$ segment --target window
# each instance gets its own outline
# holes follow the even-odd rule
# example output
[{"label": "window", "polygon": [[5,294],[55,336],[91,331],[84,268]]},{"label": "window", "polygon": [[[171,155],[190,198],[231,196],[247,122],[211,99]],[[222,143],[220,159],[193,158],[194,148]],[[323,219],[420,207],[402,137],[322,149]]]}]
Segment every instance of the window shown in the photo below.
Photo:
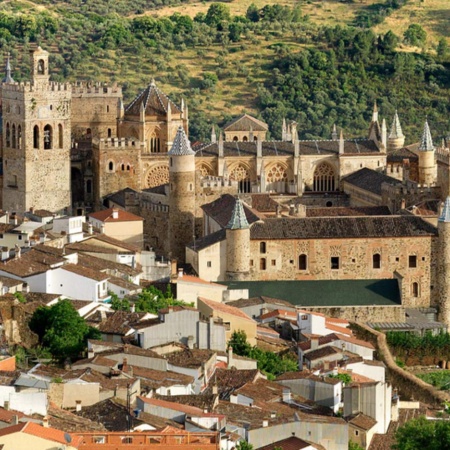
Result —
[{"label": "window", "polygon": [[46,74],[45,73],[45,66],[44,59],[43,61],[42,59],[38,61],[37,69],[37,73],[40,75]]},{"label": "window", "polygon": [[112,137],[112,131],[109,127],[107,130],[107,137],[110,138]]},{"label": "window", "polygon": [[86,183],[86,192],[87,194],[91,194],[92,192],[92,180],[87,180]]},{"label": "window", "polygon": [[130,171],[130,165],[127,165],[126,170],[129,171]]},{"label": "window", "polygon": [[207,261],[207,267],[210,268],[212,267],[212,262],[211,261]]},{"label": "window", "polygon": [[373,255],[373,268],[376,269],[380,269],[381,267],[381,255],[377,253]]},{"label": "window", "polygon": [[12,134],[11,136],[12,148],[16,148],[16,127],[14,123],[12,126]]},{"label": "window", "polygon": [[35,149],[39,149],[39,129],[38,125],[35,125],[33,131],[33,146]]},{"label": "window", "polygon": [[416,268],[417,266],[417,256],[415,255],[410,255],[408,260],[409,264],[409,268]]},{"label": "window", "polygon": [[300,257],[299,258],[298,265],[299,270],[307,270],[307,256],[306,254],[302,254],[298,256]]},{"label": "window", "polygon": [[122,444],[132,444],[133,442],[133,438],[128,436],[127,437],[123,437],[122,440]]},{"label": "window", "polygon": [[308,316],[306,315],[302,315],[301,318],[302,321],[308,320]]},{"label": "window", "polygon": [[125,170],[125,166],[123,163],[121,166],[121,170],[124,171]]},{"label": "window", "polygon": [[260,253],[265,254],[266,252],[266,242],[261,242],[260,245]]},{"label": "window", "polygon": [[59,124],[58,127],[58,146],[59,148],[63,148],[63,128],[61,124]]},{"label": "window", "polygon": [[339,257],[331,257],[331,269],[334,270],[339,269]]},{"label": "window", "polygon": [[109,105],[107,105],[106,108],[106,112],[109,113]]},{"label": "window", "polygon": [[250,259],[250,266],[253,266],[254,264],[254,260],[252,259]]},{"label": "window", "polygon": [[10,126],[8,122],[6,125],[6,147],[10,147],[11,143],[11,135]]},{"label": "window", "polygon": [[21,149],[22,145],[22,130],[20,125],[18,125],[17,132],[17,148],[20,149]]},{"label": "window", "polygon": [[260,270],[266,270],[266,260],[265,258],[261,258],[260,261]]},{"label": "window", "polygon": [[99,444],[105,444],[106,441],[105,436],[94,436],[93,441],[94,439],[94,443]]},{"label": "window", "polygon": [[108,165],[108,170],[110,171],[114,171],[114,164],[111,160]]},{"label": "window", "polygon": [[413,282],[411,288],[411,295],[414,297],[419,297],[419,284],[417,282]]},{"label": "window", "polygon": [[20,233],[18,236],[18,240],[22,240],[23,237]]},{"label": "window", "polygon": [[276,266],[276,260],[274,259],[271,260],[271,265],[274,266]]},{"label": "window", "polygon": [[359,431],[357,430],[355,430],[355,436],[358,436],[359,435]]}]

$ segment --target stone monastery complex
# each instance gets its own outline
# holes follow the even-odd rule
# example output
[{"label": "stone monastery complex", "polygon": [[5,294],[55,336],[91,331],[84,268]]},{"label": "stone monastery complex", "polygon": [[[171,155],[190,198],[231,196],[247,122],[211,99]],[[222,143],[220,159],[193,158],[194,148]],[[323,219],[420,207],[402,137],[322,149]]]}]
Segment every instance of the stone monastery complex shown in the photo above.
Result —
[{"label": "stone monastery complex", "polygon": [[[190,144],[189,139],[189,117],[186,102],[178,106],[164,94],[153,80],[129,105],[123,105],[121,88],[115,85],[76,83],[58,83],[50,81],[49,53],[39,47],[32,53],[32,79],[25,83],[14,83],[8,61],[0,93],[2,116],[1,154],[2,158],[1,208],[19,214],[35,209],[77,215],[113,207],[144,217],[144,248],[188,266],[203,280],[239,283],[255,281],[296,280],[312,281],[317,280],[396,280],[402,307],[436,308],[442,321],[450,325],[450,199],[445,200],[449,194],[450,149],[445,141],[436,146],[426,121],[420,142],[406,146],[399,117],[396,113],[389,127],[384,119],[380,121],[376,104],[366,139],[352,139],[335,129],[328,140],[302,141],[297,138],[301,124],[283,122],[282,141],[266,140],[267,124],[246,114],[233,120],[221,130],[212,129],[210,142]],[[401,321],[400,313],[385,310],[385,320]]]}]

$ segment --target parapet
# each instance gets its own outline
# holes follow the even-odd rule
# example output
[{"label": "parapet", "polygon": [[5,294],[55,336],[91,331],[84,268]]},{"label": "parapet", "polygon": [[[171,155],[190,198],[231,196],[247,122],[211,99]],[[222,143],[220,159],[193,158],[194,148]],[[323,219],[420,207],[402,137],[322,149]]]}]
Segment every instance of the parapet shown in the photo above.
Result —
[{"label": "parapet", "polygon": [[32,92],[55,91],[70,91],[71,89],[70,83],[66,83],[52,82],[40,84],[40,83],[36,84],[29,82],[11,83],[3,83],[2,88],[3,92]]},{"label": "parapet", "polygon": [[117,83],[114,83],[111,85],[99,82],[77,82],[71,84],[72,94],[76,96],[78,95],[89,96],[89,95],[96,96],[100,94],[103,96],[106,96],[110,95],[117,98],[117,94],[122,95],[122,88],[117,85]]},{"label": "parapet", "polygon": [[203,188],[215,189],[219,189],[226,186],[237,186],[238,182],[230,179],[228,178],[213,176],[204,176],[200,181],[200,187]]},{"label": "parapet", "polygon": [[144,148],[145,143],[138,140],[126,138],[104,138],[98,139],[96,138],[92,141],[94,146],[95,145],[103,149],[112,148]]}]

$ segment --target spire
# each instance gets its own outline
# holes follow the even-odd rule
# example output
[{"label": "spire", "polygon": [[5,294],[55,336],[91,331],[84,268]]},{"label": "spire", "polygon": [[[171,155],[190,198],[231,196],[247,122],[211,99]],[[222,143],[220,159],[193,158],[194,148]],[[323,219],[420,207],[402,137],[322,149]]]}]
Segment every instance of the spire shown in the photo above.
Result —
[{"label": "spire", "polygon": [[336,124],[334,122],[333,127],[332,136],[332,140],[334,141],[338,140],[338,136]]},{"label": "spire", "polygon": [[2,81],[4,83],[14,83],[14,81],[12,77],[11,76],[10,56],[10,55],[8,52],[7,58],[5,70],[5,76]]},{"label": "spire", "polygon": [[382,125],[382,143],[386,150],[387,144],[387,127],[385,118],[383,118]]},{"label": "spire", "polygon": [[150,82],[150,86],[156,86],[156,83],[154,78],[152,77]]},{"label": "spire", "polygon": [[180,156],[195,155],[195,153],[192,149],[189,141],[185,133],[184,129],[180,126],[177,131],[177,133],[174,139],[171,150],[168,153],[169,156]]},{"label": "spire", "polygon": [[344,154],[344,140],[343,131],[342,128],[340,132],[339,145],[339,154]]},{"label": "spire", "polygon": [[218,149],[219,158],[223,158],[224,156],[224,144],[222,131],[219,131]]},{"label": "spire", "polygon": [[240,229],[245,229],[249,228],[249,226],[241,200],[237,197],[233,210],[231,218],[229,222],[225,228],[233,230]]},{"label": "spire", "polygon": [[419,149],[421,151],[431,151],[435,150],[433,143],[431,134],[427,120],[426,119],[424,126],[424,128]]},{"label": "spire", "polygon": [[378,122],[378,112],[377,103],[375,99],[373,110],[372,118],[372,122]]},{"label": "spire", "polygon": [[389,136],[390,139],[400,138],[404,137],[400,123],[397,111],[396,109],[395,113],[394,118]]},{"label": "spire", "polygon": [[445,201],[442,213],[440,217],[439,218],[439,222],[443,222],[447,223],[450,222],[450,196],[447,196],[446,200]]}]

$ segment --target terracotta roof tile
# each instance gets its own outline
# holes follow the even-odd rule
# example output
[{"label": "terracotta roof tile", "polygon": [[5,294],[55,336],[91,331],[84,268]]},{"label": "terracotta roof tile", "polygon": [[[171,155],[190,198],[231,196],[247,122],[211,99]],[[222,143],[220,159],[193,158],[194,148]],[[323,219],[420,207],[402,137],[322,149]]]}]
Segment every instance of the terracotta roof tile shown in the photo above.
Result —
[{"label": "terracotta roof tile", "polygon": [[254,322],[248,315],[238,308],[229,305],[224,303],[214,301],[199,297],[198,300],[202,302],[214,310],[218,312],[218,314],[222,313],[236,316]]},{"label": "terracotta roof tile", "polygon": [[[89,218],[93,218],[102,222],[114,223],[118,222],[139,221],[145,220],[141,217],[124,210],[116,208],[110,208],[105,210],[95,212],[89,214]],[[114,217],[114,212],[117,212],[117,217]]]},{"label": "terracotta roof tile", "polygon": [[377,421],[371,417],[368,416],[362,413],[358,413],[358,414],[351,416],[347,419],[350,424],[366,431],[368,431],[372,428],[377,424]]},{"label": "terracotta roof tile", "polygon": [[97,281],[106,281],[109,277],[105,274],[94,269],[73,264],[67,264],[62,267],[63,270],[76,274],[85,278],[88,278]]},{"label": "terracotta roof tile", "polygon": [[175,402],[171,402],[154,398],[139,397],[143,402],[156,407],[157,406],[175,410],[188,414],[202,414],[203,410],[199,408],[187,405],[180,404]]}]

